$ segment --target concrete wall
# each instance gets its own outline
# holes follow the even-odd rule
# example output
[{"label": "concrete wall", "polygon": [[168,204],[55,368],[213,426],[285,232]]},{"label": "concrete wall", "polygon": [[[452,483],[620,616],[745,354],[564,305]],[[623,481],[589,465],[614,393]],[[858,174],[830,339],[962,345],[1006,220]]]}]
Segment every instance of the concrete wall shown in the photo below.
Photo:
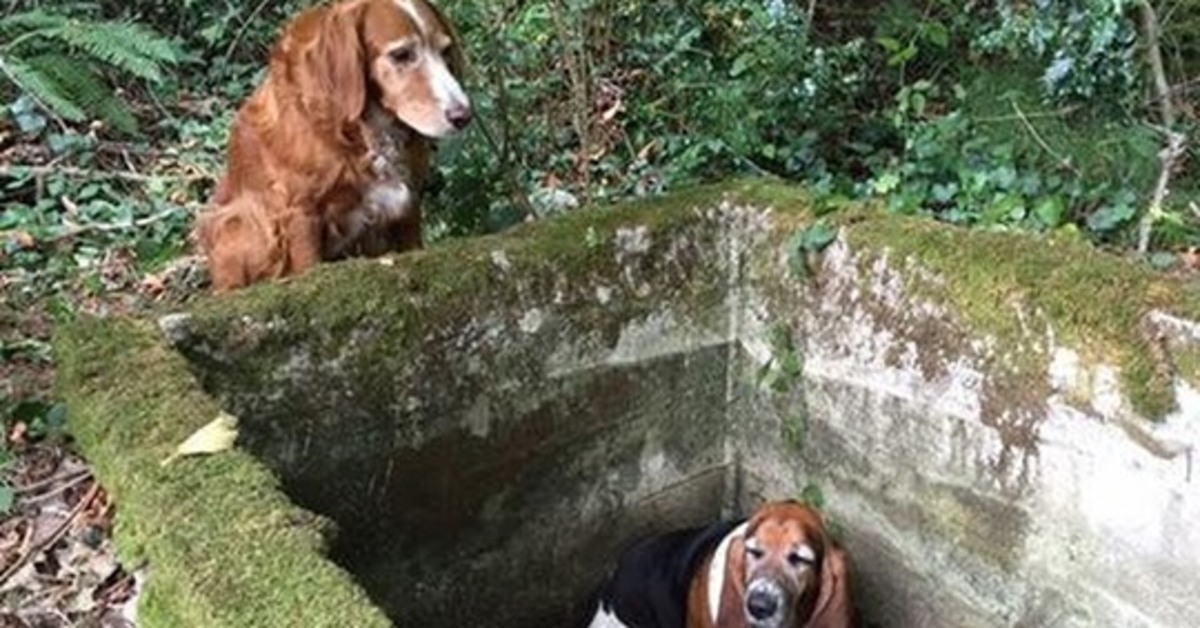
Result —
[{"label": "concrete wall", "polygon": [[[973,302],[950,290],[956,270],[895,243],[859,238],[885,220],[867,212],[845,218],[837,241],[812,261],[812,275],[797,275],[787,241],[812,220],[803,194],[789,188],[754,185],[699,193],[663,204],[575,215],[569,229],[553,221],[501,238],[486,238],[401,259],[395,266],[364,263],[327,266],[301,281],[202,305],[165,326],[206,388],[243,419],[243,445],[279,474],[291,498],[339,523],[333,554],[400,625],[560,626],[623,543],[639,533],[745,511],[760,499],[821,494],[854,559],[865,617],[879,626],[1196,626],[1200,615],[1200,496],[1190,470],[1191,449],[1200,437],[1200,402],[1186,358],[1200,337],[1193,310],[1160,298],[1128,319],[1151,330],[1171,352],[1165,359],[1178,404],[1158,423],[1139,416],[1121,370],[1133,364],[1120,325],[1044,305],[1038,283],[1006,267],[960,270],[1001,306]],[[1038,244],[1055,269],[1081,263],[1105,276],[1144,278],[1156,296],[1180,287],[1112,260],[1080,259],[1080,249]],[[989,249],[993,237],[955,231],[940,246]],[[942,237],[952,229],[912,220],[913,228]]]}]

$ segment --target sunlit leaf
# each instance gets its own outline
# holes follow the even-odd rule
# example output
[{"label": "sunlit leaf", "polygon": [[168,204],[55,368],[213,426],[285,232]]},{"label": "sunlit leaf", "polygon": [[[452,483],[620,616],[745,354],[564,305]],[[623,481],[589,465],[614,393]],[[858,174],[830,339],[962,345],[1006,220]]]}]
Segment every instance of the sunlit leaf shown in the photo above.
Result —
[{"label": "sunlit leaf", "polygon": [[238,435],[237,426],[237,418],[225,412],[221,412],[218,417],[195,432],[179,445],[171,455],[162,461],[161,465],[166,465],[180,457],[216,453],[230,449],[233,445]]}]

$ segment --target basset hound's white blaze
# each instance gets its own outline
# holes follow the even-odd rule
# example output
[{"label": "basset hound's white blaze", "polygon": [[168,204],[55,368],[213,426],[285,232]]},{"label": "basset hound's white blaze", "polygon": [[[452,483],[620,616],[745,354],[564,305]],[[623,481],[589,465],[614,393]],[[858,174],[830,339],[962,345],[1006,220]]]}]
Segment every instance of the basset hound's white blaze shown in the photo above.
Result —
[{"label": "basset hound's white blaze", "polygon": [[631,628],[618,619],[615,614],[605,609],[602,603],[597,609],[596,613],[588,627],[589,628]]},{"label": "basset hound's white blaze", "polygon": [[744,536],[747,530],[748,523],[742,523],[725,536],[717,547],[710,563],[707,581],[708,588],[707,595],[710,614],[713,624],[717,622],[720,610],[721,594],[726,577],[729,546],[735,538]]}]

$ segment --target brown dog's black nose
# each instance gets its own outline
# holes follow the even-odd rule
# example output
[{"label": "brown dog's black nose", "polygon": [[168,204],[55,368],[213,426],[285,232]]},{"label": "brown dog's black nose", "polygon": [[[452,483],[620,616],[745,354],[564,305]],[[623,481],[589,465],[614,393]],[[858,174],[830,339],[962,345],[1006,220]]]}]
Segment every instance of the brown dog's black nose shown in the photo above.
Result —
[{"label": "brown dog's black nose", "polygon": [[466,127],[472,121],[472,111],[469,105],[461,104],[455,104],[446,111],[446,118],[456,129],[460,130]]},{"label": "brown dog's black nose", "polygon": [[746,602],[746,608],[750,616],[757,620],[765,620],[774,616],[778,609],[778,600],[775,596],[763,591],[753,591],[748,596]]}]

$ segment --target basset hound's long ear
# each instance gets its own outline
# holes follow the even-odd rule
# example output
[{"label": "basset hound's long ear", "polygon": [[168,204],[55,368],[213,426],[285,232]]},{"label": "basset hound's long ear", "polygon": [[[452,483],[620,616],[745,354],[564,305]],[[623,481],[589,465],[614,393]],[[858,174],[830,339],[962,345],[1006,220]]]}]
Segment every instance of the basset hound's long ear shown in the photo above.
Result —
[{"label": "basset hound's long ear", "polygon": [[309,50],[308,66],[315,74],[316,82],[330,102],[332,109],[328,113],[334,116],[336,122],[345,123],[357,121],[364,113],[367,97],[367,79],[366,52],[362,37],[365,3],[357,3],[350,5],[332,6],[325,14],[320,27],[317,45]]},{"label": "basset hound's long ear", "polygon": [[719,594],[719,611],[712,621],[713,628],[736,628],[745,625],[743,605],[746,593],[745,539],[749,536],[748,532],[734,538],[729,545],[725,569],[725,576],[722,588]]},{"label": "basset hound's long ear", "polygon": [[845,551],[826,537],[824,541],[825,550],[821,565],[820,590],[813,614],[806,625],[809,628],[849,628],[856,625],[855,610],[851,601],[849,563]]},{"label": "basset hound's long ear", "polygon": [[436,17],[444,31],[449,34],[452,44],[447,54],[446,62],[453,75],[460,80],[464,80],[469,69],[468,63],[462,40],[453,24],[447,17],[444,11],[430,1],[426,1],[427,5]]}]

